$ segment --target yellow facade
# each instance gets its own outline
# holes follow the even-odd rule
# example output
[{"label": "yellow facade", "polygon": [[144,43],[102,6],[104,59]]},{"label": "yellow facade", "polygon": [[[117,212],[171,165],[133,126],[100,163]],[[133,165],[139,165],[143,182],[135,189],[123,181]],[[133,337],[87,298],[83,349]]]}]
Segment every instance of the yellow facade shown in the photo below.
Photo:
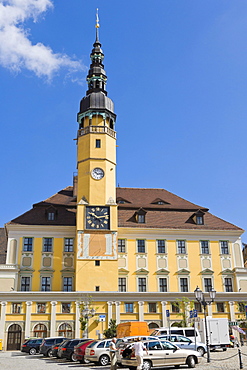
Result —
[{"label": "yellow facade", "polygon": [[[184,313],[187,321],[189,309],[197,307],[201,319],[204,312],[196,305],[194,291],[197,286],[204,291],[211,284],[217,292],[216,302],[208,307],[208,315],[216,317],[227,317],[231,322],[244,320],[244,314],[240,309],[239,302],[244,305],[247,288],[247,271],[244,267],[241,251],[241,235],[243,230],[208,214],[208,210],[195,205],[161,189],[142,189],[116,188],[116,148],[115,115],[112,102],[107,96],[105,89],[106,78],[102,63],[104,57],[100,43],[96,40],[92,54],[92,63],[89,69],[87,94],[81,101],[78,119],[79,126],[77,140],[77,173],[73,187],[68,187],[35,206],[27,213],[5,225],[8,236],[8,249],[6,265],[0,266],[0,297],[1,306],[0,337],[7,350],[9,333],[16,324],[20,328],[22,340],[26,337],[65,335],[71,337],[83,337],[79,321],[83,314],[83,307],[95,308],[96,313],[88,321],[88,334],[90,338],[99,338],[112,318],[118,323],[131,320],[146,321],[151,328],[168,325],[166,310],[170,311],[171,324],[181,322]],[[176,312],[177,304],[182,301],[187,302],[184,312]],[[197,215],[201,218],[199,225],[195,222]],[[105,317],[105,321],[99,321],[100,315]],[[206,243],[205,251],[202,242]]]}]

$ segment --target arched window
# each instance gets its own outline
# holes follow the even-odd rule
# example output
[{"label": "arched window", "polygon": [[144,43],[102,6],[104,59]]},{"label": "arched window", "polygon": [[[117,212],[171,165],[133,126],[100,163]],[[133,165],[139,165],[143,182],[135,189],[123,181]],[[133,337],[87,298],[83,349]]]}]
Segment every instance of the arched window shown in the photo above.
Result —
[{"label": "arched window", "polygon": [[151,322],[153,323],[149,323],[148,325],[149,329],[155,329],[159,328],[158,324]]},{"label": "arched window", "polygon": [[72,329],[71,325],[67,323],[64,323],[60,325],[58,330],[58,334],[59,336],[63,336],[68,338],[72,338]]},{"label": "arched window", "polygon": [[33,329],[33,336],[36,337],[44,338],[47,337],[47,327],[43,324],[37,324]]}]

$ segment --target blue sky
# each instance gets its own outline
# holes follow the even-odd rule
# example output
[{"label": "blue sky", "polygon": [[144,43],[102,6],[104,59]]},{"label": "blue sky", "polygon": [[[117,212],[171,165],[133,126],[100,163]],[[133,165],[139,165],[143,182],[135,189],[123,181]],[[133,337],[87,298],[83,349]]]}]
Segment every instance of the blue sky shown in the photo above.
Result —
[{"label": "blue sky", "polygon": [[[100,39],[105,55],[105,67],[108,77],[107,94],[114,100],[117,117],[118,157],[117,183],[123,187],[143,187],[164,188],[192,202],[209,208],[213,214],[246,229],[247,219],[246,213],[247,203],[245,178],[246,168],[245,146],[247,130],[247,80],[247,2],[239,0],[163,0],[143,1],[90,0],[0,0],[0,57],[1,167],[0,197],[1,201],[0,226],[28,210],[33,204],[45,199],[65,187],[72,184],[73,173],[76,169],[76,149],[75,142],[77,127],[76,117],[80,100],[84,95],[87,87],[85,80],[89,63],[89,57],[95,37],[95,11],[99,8],[100,26]],[[245,233],[242,241],[247,242]]]}]

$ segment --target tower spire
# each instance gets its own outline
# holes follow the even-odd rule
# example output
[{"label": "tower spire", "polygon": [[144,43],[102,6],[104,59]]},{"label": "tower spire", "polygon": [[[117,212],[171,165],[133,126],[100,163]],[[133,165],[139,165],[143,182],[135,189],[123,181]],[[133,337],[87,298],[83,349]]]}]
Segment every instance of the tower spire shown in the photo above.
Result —
[{"label": "tower spire", "polygon": [[98,11],[98,7],[96,10],[96,26],[95,24],[96,32],[96,42],[99,41],[99,26],[100,28],[99,20]]}]

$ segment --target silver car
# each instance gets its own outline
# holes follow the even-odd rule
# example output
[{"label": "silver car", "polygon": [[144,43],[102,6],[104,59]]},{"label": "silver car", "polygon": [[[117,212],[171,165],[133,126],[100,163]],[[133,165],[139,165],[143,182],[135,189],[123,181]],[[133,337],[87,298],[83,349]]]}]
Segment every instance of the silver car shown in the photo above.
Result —
[{"label": "silver car", "polygon": [[[143,361],[143,370],[149,370],[154,367],[158,367],[171,366],[179,367],[181,365],[188,365],[189,368],[193,368],[200,362],[202,358],[197,351],[187,350],[181,349],[172,343],[168,341],[162,340],[152,340],[150,341],[143,341],[144,344],[148,351],[147,355],[144,350]],[[121,364],[125,367],[129,367],[130,370],[135,370],[137,366],[137,362],[135,357],[133,353],[131,355],[124,358],[122,358]]]},{"label": "silver car", "polygon": [[203,355],[207,352],[207,348],[205,343],[199,342],[194,342],[189,338],[179,335],[161,335],[157,338],[167,340],[173,343],[179,347],[179,348],[186,349],[194,350],[198,351],[201,356],[205,356]]},{"label": "silver car", "polygon": [[110,351],[109,347],[112,340],[113,339],[107,339],[103,340],[96,340],[89,344],[86,349],[84,358],[90,362],[98,363],[102,366],[107,366],[110,362]]},{"label": "silver car", "polygon": [[140,335],[138,336],[129,336],[121,338],[118,338],[116,344],[117,351],[116,353],[117,363],[119,367],[121,364],[122,355],[123,351],[127,348],[129,344],[133,343],[137,338],[141,338],[142,341],[146,340],[155,340],[158,338],[154,336],[144,336]]}]

